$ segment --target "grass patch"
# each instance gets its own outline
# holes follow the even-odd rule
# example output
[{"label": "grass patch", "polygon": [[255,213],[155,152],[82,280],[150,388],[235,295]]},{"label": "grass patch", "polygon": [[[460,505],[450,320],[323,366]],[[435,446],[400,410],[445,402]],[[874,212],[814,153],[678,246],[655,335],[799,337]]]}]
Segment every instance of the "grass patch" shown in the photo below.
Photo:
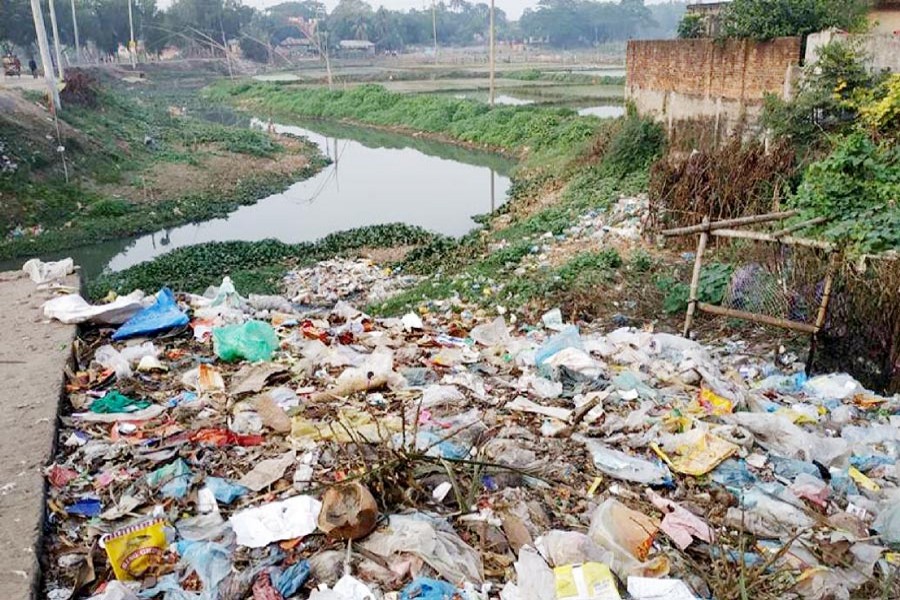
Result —
[{"label": "grass patch", "polygon": [[281,276],[289,265],[306,264],[366,247],[390,247],[428,243],[438,237],[418,227],[401,224],[389,224],[354,229],[329,235],[316,242],[289,244],[272,239],[255,242],[216,242],[180,248],[152,260],[115,273],[104,274],[88,284],[88,294],[94,298],[105,296],[110,289],[123,294],[138,289],[152,291],[164,286],[187,292],[202,293],[208,286],[220,283],[223,276],[231,275],[241,293],[274,293]]}]

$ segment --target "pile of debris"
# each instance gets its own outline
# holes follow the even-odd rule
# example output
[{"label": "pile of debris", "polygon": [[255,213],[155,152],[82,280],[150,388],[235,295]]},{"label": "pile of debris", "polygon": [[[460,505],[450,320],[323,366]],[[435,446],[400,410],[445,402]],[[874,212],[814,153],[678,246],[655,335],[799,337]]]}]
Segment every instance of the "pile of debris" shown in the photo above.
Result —
[{"label": "pile of debris", "polygon": [[76,347],[77,366],[69,376],[56,460],[45,470],[49,485],[45,593],[50,598],[280,599],[351,600],[384,598],[543,600],[738,598],[738,588],[760,597],[847,598],[857,589],[889,581],[899,559],[889,548],[900,543],[900,415],[900,398],[879,398],[844,374],[806,378],[793,357],[779,361],[735,339],[711,348],[671,334],[624,328],[605,333],[567,323],[557,309],[535,324],[516,323],[450,302],[433,303],[400,318],[372,318],[344,300],[348,296],[366,302],[382,277],[358,283],[359,263],[330,261],[318,279],[309,271],[287,277],[288,297],[242,297],[229,281],[203,295],[137,294],[95,308],[70,295],[48,301],[46,315],[88,323]]}]

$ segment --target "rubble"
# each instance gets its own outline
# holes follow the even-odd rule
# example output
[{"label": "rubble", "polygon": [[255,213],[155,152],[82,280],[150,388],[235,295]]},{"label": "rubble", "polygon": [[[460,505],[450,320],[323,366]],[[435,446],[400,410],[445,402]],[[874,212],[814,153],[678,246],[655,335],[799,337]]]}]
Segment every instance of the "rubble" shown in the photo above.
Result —
[{"label": "rubble", "polygon": [[781,367],[744,342],[727,339],[712,347],[669,334],[626,328],[598,332],[553,310],[536,323],[509,323],[504,317],[436,302],[402,318],[372,318],[361,311],[367,303],[403,286],[369,262],[333,260],[288,275],[286,298],[244,299],[228,280],[202,297],[162,292],[116,331],[102,312],[89,312],[67,387],[56,456],[49,469],[46,595],[56,598],[311,598],[325,600],[379,598],[547,600],[566,599],[725,597],[723,569],[745,569],[775,597],[846,598],[875,577],[887,578],[899,560],[890,546],[900,543],[900,397],[880,398],[841,373],[808,379],[793,366]]}]

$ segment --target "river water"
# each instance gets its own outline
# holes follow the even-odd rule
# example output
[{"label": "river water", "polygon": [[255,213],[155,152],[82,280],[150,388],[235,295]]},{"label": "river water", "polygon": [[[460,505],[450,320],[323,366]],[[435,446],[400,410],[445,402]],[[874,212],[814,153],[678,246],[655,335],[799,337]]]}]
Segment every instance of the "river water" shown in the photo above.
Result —
[{"label": "river water", "polygon": [[[461,236],[476,226],[472,216],[490,212],[506,201],[513,162],[491,153],[473,151],[449,145],[361,128],[318,122],[300,126],[276,125],[277,132],[306,136],[334,161],[313,177],[293,184],[286,190],[234,211],[226,217],[172,228],[129,239],[106,242],[68,252],[82,268],[83,277],[90,279],[106,269],[117,271],[151,259],[179,247],[214,241],[278,239],[285,242],[314,241],[330,233],[363,226],[399,222],[420,226],[428,230],[452,236]],[[23,260],[3,267],[17,269]]]}]

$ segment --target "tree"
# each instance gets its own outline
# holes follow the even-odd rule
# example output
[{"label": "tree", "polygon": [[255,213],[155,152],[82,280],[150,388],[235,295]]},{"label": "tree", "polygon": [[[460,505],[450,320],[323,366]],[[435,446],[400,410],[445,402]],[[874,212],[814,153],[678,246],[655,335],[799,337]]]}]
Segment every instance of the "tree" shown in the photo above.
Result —
[{"label": "tree", "polygon": [[869,6],[869,0],[734,0],[723,8],[721,19],[724,34],[729,37],[738,37],[764,40],[787,36],[801,36],[831,28],[853,31],[864,27]]},{"label": "tree", "polygon": [[29,0],[0,0],[0,42],[6,41],[28,49],[35,41],[35,32]]},{"label": "tree", "polygon": [[695,14],[686,14],[679,23],[677,31],[678,38],[688,39],[705,37],[706,32],[705,30],[703,18],[699,15]]}]

